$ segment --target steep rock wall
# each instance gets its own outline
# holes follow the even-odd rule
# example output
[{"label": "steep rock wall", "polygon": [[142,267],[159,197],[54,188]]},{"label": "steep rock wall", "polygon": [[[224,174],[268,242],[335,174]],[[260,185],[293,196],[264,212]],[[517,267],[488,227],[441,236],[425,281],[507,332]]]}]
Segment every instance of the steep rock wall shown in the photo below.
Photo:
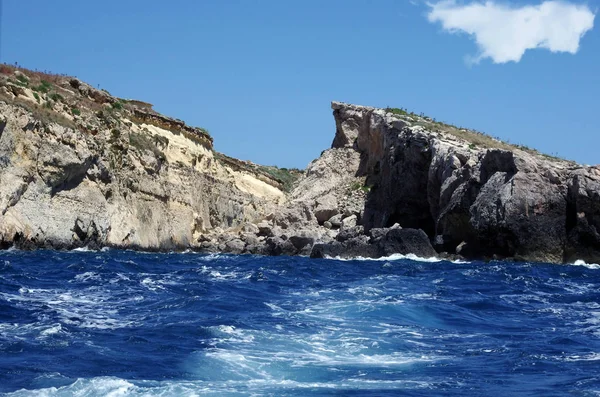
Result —
[{"label": "steep rock wall", "polygon": [[0,84],[0,244],[4,247],[15,245],[22,247],[72,248],[80,246],[106,246],[148,249],[174,249],[200,246],[199,236],[215,228],[227,228],[255,219],[284,202],[286,198],[278,182],[244,169],[235,170],[219,161],[212,150],[212,140],[204,130],[188,127],[182,122],[164,117],[148,109],[125,108],[117,99],[102,91],[96,90],[77,80],[57,79],[46,94],[30,87],[13,85],[12,78],[1,77]]},{"label": "steep rock wall", "polygon": [[484,145],[468,140],[475,133],[464,130],[446,131],[440,125],[414,115],[402,117],[385,110],[333,102],[337,131],[332,147],[351,147],[359,153],[361,160],[357,172],[365,176],[370,190],[365,206],[362,222],[366,229],[385,227],[398,223],[403,227],[420,228],[428,234],[439,250],[450,252],[456,251],[468,257],[511,257],[524,260],[558,262],[580,259],[600,261],[600,237],[598,233],[600,202],[600,170],[545,156],[515,147],[507,149],[505,144],[490,138]]},{"label": "steep rock wall", "polygon": [[263,167],[215,153],[208,132],[155,112],[149,103],[120,99],[72,78],[20,70],[0,64],[0,246],[71,248],[80,246],[161,249],[196,248],[215,251],[279,254],[312,254],[318,244],[318,255],[380,255],[415,250],[426,256],[432,252],[430,241],[439,252],[457,253],[468,258],[511,258],[559,263],[576,259],[600,262],[600,169],[544,156],[527,148],[512,146],[470,130],[460,129],[398,109],[379,109],[333,102],[336,131],[332,147],[311,163],[289,194],[282,190],[290,187],[289,174],[281,180],[276,167]]}]

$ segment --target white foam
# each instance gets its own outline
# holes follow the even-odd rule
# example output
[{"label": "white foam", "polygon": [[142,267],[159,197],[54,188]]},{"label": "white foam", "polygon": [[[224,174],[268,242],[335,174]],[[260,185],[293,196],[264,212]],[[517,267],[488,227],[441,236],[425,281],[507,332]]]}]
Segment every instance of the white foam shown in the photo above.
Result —
[{"label": "white foam", "polygon": [[93,272],[84,272],[86,273],[79,274],[75,276],[75,280],[81,282],[85,282],[93,280],[100,280],[100,276],[97,273]]},{"label": "white foam", "polygon": [[287,390],[303,390],[307,392],[317,389],[342,391],[349,390],[390,390],[421,389],[430,388],[431,384],[425,381],[403,380],[376,380],[354,377],[336,382],[318,381],[300,381],[288,379],[253,379],[218,381],[205,382],[201,381],[130,381],[114,377],[99,377],[88,379],[80,379],[69,385],[61,387],[53,387],[34,390],[27,390],[23,389],[6,395],[8,397],[59,397],[94,397],[98,396],[107,397],[117,397],[132,396],[136,397],[167,396],[194,397],[203,396],[242,395],[282,395]]},{"label": "white foam", "polygon": [[457,264],[469,264],[473,262],[464,260],[457,259],[459,260],[455,260],[451,261],[452,263]]},{"label": "white foam", "polygon": [[320,366],[328,366],[344,367],[348,366],[369,367],[389,367],[404,366],[419,363],[438,361],[440,358],[427,356],[414,357],[397,354],[381,355],[368,355],[364,354],[354,355],[337,355],[333,357],[326,355],[318,355],[314,354],[305,357],[297,364],[310,364]]},{"label": "white foam", "polygon": [[149,277],[147,277],[142,280],[141,279],[141,284],[145,287],[154,292],[158,290],[164,290],[164,288],[160,283],[160,282],[154,280]]},{"label": "white foam", "polygon": [[592,312],[585,313],[589,316],[586,320],[580,321],[576,321],[575,324],[580,325],[587,326],[578,330],[581,332],[591,332],[596,336],[600,336],[600,312]]},{"label": "white foam", "polygon": [[588,355],[582,356],[578,355],[574,355],[566,357],[565,356],[565,361],[600,361],[600,353],[595,352]]},{"label": "white foam", "polygon": [[108,281],[112,284],[123,282],[130,281],[132,280],[126,275],[121,273],[117,273],[115,277]]},{"label": "white foam", "polygon": [[376,296],[378,296],[384,292],[380,289],[375,287],[364,285],[361,286],[351,287],[348,288],[348,292],[355,295]]},{"label": "white foam", "polygon": [[63,330],[62,326],[59,322],[59,324],[56,324],[49,328],[44,329],[40,332],[40,336],[45,337],[58,334],[62,332]]},{"label": "white foam", "polygon": [[[272,315],[276,317],[284,317],[302,327],[307,322],[317,318],[321,325],[316,333],[293,332],[283,327],[275,327],[273,331],[265,330],[244,329],[229,325],[209,327],[212,332],[211,348],[199,351],[189,363],[188,370],[207,377],[213,381],[215,377],[235,380],[240,379],[253,380],[258,378],[265,380],[296,379],[303,374],[309,372],[318,377],[318,373],[360,368],[402,368],[407,366],[444,360],[449,358],[418,352],[424,347],[430,347],[419,341],[423,336],[410,327],[387,324],[374,324],[366,319],[357,318],[354,312],[370,303],[365,301],[357,307],[356,302],[350,301],[340,303],[328,301],[321,304],[289,310],[283,309],[275,304],[264,302],[273,310]],[[415,351],[397,351],[389,348],[390,338],[399,338],[410,341],[415,347]],[[350,317],[336,311],[351,309]],[[207,368],[211,369],[212,375],[206,375]],[[337,382],[335,387],[343,387]]]},{"label": "white foam", "polygon": [[130,327],[136,323],[132,319],[124,318],[119,314],[119,308],[129,303],[127,302],[138,300],[138,295],[133,295],[125,299],[117,299],[108,291],[99,291],[93,288],[82,290],[40,289],[20,287],[18,295],[2,293],[0,295],[6,300],[28,308],[39,306],[44,308],[42,316],[46,316],[48,310],[54,312],[59,315],[63,324],[75,325],[83,328],[112,329]]},{"label": "white foam", "polygon": [[27,390],[23,389],[12,393],[7,394],[7,396],[15,397],[28,396],[38,396],[42,397],[59,396],[95,396],[118,397],[131,395],[130,393],[134,392],[136,388],[133,384],[123,379],[106,377],[88,379],[79,379],[70,385],[57,388],[53,387],[35,390]]},{"label": "white foam", "polygon": [[592,263],[593,264],[589,264],[582,260],[577,260],[573,263],[569,265],[576,266],[581,266],[585,267],[589,269],[593,269],[595,270],[600,269],[600,265]]},{"label": "white foam", "polygon": [[224,254],[211,254],[207,255],[203,254],[200,254],[200,256],[198,256],[197,260],[206,261],[213,261],[226,258],[228,257]]},{"label": "white foam", "polygon": [[221,325],[217,326],[212,326],[207,328],[216,336],[214,343],[224,342],[225,341],[231,343],[252,343],[255,337],[251,334],[242,329],[236,328],[235,326],[227,325]]},{"label": "white foam", "polygon": [[85,246],[86,247],[81,247],[70,250],[69,252],[97,252],[97,250],[93,250]]},{"label": "white foam", "polygon": [[8,323],[0,323],[0,337],[7,340],[14,341],[27,341],[34,338],[43,341],[51,337],[59,335],[64,336],[69,335],[60,323],[50,324],[30,324]]},{"label": "white foam", "polygon": [[444,260],[436,257],[425,258],[421,257],[414,254],[391,254],[393,255],[383,257],[375,258],[366,258],[360,256],[351,258],[331,257],[326,256],[325,259],[330,259],[342,261],[388,261],[409,260],[421,262],[434,263],[443,261]]},{"label": "white foam", "polygon": [[238,271],[240,269],[231,269],[225,268],[217,270],[205,265],[198,269],[199,272],[210,277],[214,281],[226,281],[231,280],[246,279],[250,277],[252,273]]}]

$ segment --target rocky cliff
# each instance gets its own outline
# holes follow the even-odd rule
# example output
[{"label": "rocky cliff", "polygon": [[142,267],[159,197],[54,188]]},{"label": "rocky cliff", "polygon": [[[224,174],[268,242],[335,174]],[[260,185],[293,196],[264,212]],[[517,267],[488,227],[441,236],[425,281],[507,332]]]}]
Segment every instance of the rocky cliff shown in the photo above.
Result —
[{"label": "rocky cliff", "polygon": [[600,169],[580,165],[542,154],[525,147],[512,146],[477,132],[458,128],[397,109],[380,109],[333,103],[337,129],[333,148],[350,148],[360,154],[360,163],[355,170],[357,176],[364,176],[369,189],[361,222],[366,231],[398,224],[403,227],[423,229],[440,252],[457,253],[467,257],[496,257],[535,261],[564,262],[579,259],[594,261],[600,259],[600,236],[598,232],[600,209]]},{"label": "rocky cliff", "polygon": [[1,246],[71,248],[83,246],[170,250],[192,248],[206,251],[323,256],[378,256],[411,252],[422,256],[457,255],[469,258],[508,258],[559,263],[579,259],[600,261],[600,170],[544,155],[528,148],[510,145],[480,133],[447,125],[400,109],[379,109],[333,102],[336,131],[332,147],[311,163],[295,183],[296,173],[234,159],[215,152],[208,132],[152,111],[152,105],[140,101],[120,99],[73,78],[0,67],[0,242]]},{"label": "rocky cliff", "polygon": [[169,118],[154,112],[148,103],[120,99],[73,78],[39,73],[3,66],[0,75],[0,240],[2,246],[69,248],[87,245],[147,249],[172,249],[199,246],[198,238],[208,230],[231,227],[256,218],[287,200],[279,181],[256,169],[251,163],[238,161],[234,166],[213,151],[212,139],[205,130],[187,126],[182,121]]}]

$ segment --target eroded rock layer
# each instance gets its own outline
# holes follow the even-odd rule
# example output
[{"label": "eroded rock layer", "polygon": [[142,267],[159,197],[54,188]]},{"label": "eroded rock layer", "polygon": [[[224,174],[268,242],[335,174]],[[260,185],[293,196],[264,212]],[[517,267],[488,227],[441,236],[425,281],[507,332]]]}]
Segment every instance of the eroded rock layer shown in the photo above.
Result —
[{"label": "eroded rock layer", "polygon": [[578,259],[600,262],[600,169],[546,156],[525,147],[512,146],[474,131],[458,128],[399,109],[379,109],[334,102],[332,106],[337,129],[332,145],[302,173],[240,161],[215,152],[208,132],[155,112],[149,103],[116,98],[77,79],[22,70],[0,65],[0,247],[34,248],[116,247],[151,250],[196,249],[210,252],[355,257],[376,257],[394,254],[441,255],[475,258],[508,258],[559,263]]},{"label": "eroded rock layer", "polygon": [[239,165],[234,169],[218,159],[212,148],[212,139],[205,130],[187,126],[181,121],[168,118],[151,110],[150,105],[135,101],[125,101],[93,88],[78,80],[3,69],[0,81],[0,242],[4,246],[66,248],[82,246],[151,249],[178,249],[199,246],[199,236],[217,227],[228,228],[258,218],[286,200],[279,181]]}]

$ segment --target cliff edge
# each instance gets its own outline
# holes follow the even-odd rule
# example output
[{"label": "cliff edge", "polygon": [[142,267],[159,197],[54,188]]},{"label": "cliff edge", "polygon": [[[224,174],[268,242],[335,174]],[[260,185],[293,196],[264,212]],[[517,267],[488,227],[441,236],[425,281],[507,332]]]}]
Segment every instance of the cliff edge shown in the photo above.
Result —
[{"label": "cliff edge", "polygon": [[513,146],[477,132],[458,128],[397,109],[381,109],[337,103],[332,103],[337,129],[333,147],[351,148],[360,154],[360,163],[355,173],[366,178],[365,184],[369,189],[361,221],[365,229],[388,227],[397,223],[403,227],[423,229],[439,251],[460,254],[467,257],[502,258],[561,263],[575,260],[598,261],[600,257],[600,236],[598,232],[600,217],[600,168],[581,165],[542,154],[525,147]]},{"label": "cliff edge", "polygon": [[169,250],[199,246],[198,238],[205,232],[217,228],[228,228],[255,218],[284,202],[286,198],[282,183],[251,163],[238,161],[233,165],[213,150],[212,139],[205,129],[187,126],[184,122],[164,116],[152,110],[152,105],[139,101],[117,98],[105,91],[96,89],[75,78],[34,72],[2,65],[0,72],[0,246],[5,247],[15,245],[22,248],[73,248],[82,246]]},{"label": "cliff edge", "polygon": [[215,152],[208,132],[155,112],[149,103],[118,98],[74,78],[34,72],[2,65],[0,69],[0,247],[30,248],[112,247],[151,250],[195,249],[210,252],[353,257],[380,257],[393,253],[488,259],[492,258],[561,263],[582,259],[589,262],[600,262],[600,169],[548,156],[522,146],[511,145],[478,132],[449,125],[400,109],[383,109],[332,102],[336,131],[331,147],[301,173],[239,160]]}]

